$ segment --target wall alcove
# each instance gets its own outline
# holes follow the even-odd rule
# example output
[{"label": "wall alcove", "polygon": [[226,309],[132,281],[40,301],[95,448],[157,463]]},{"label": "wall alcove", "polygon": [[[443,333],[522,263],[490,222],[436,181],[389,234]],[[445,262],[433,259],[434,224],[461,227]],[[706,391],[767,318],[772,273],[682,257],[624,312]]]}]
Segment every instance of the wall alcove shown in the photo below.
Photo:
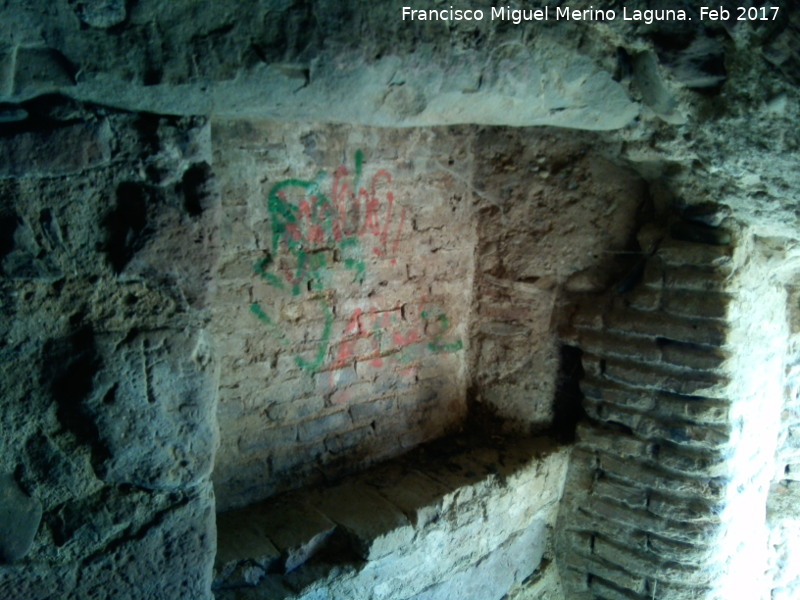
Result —
[{"label": "wall alcove", "polygon": [[798,493],[798,310],[800,94],[800,7],[790,3],[742,10],[746,19],[717,20],[688,0],[673,0],[673,16],[660,21],[645,0],[607,0],[601,18],[517,20],[508,6],[473,21],[406,19],[392,3],[318,0],[130,0],[0,2],[0,432],[0,597],[15,600],[449,599],[564,600],[795,599],[800,588]]},{"label": "wall alcove", "polygon": [[[443,437],[459,447],[457,432],[483,430],[485,451],[497,457],[476,459],[484,476],[503,466],[507,451],[519,461],[506,466],[542,489],[540,502],[527,501],[509,484],[443,481],[430,473],[444,458],[414,464],[415,489],[429,485],[410,513],[396,508],[403,501],[389,495],[389,506],[415,523],[410,553],[432,554],[428,541],[437,535],[459,541],[466,530],[430,530],[415,515],[422,509],[446,513],[447,497],[469,496],[472,505],[450,511],[483,509],[494,515],[509,503],[524,506],[516,521],[505,519],[491,551],[508,547],[517,536],[535,539],[540,558],[514,567],[523,570],[500,585],[519,583],[534,571],[550,541],[566,465],[563,450],[527,450],[522,436],[553,431],[560,350],[556,328],[566,292],[601,290],[618,274],[618,257],[633,249],[633,231],[648,208],[645,183],[596,150],[593,135],[564,130],[457,127],[391,129],[336,125],[231,120],[212,122],[214,169],[221,195],[220,254],[211,327],[220,358],[219,415],[221,440],[213,475],[218,510],[222,558],[217,560],[217,593],[236,597],[236,588],[279,586],[273,575],[293,571],[338,540],[330,531],[341,529],[364,545],[364,522],[350,523],[330,505],[357,503],[355,489],[388,501],[373,481],[394,472],[393,490],[409,477],[409,451]],[[482,577],[474,566],[484,560],[501,560],[480,544],[449,565],[439,565],[417,583],[390,583],[391,560],[381,562],[389,598],[439,593]],[[285,505],[309,505],[312,515],[324,514],[320,528],[305,533],[307,539],[287,541]],[[251,557],[234,550],[253,522],[262,523],[273,548],[249,545]],[[368,473],[339,485],[336,499],[319,498],[314,485],[331,484],[377,463]],[[520,448],[499,450],[488,436],[493,431],[520,439]],[[356,577],[349,584],[356,590],[368,584]],[[308,521],[308,512],[299,512],[291,522]],[[360,512],[381,514],[374,505]]]}]

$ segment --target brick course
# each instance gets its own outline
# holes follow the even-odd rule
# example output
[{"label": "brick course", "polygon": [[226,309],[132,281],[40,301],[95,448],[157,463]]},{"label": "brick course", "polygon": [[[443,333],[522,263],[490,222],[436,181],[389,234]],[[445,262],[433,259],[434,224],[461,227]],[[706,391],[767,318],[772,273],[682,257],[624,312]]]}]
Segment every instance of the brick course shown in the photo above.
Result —
[{"label": "brick course", "polygon": [[635,600],[658,598],[711,598],[724,563],[716,544],[726,529],[721,517],[730,473],[729,458],[732,438],[727,314],[732,295],[727,290],[732,252],[729,246],[711,246],[664,237],[647,262],[642,282],[626,293],[612,295],[605,303],[593,298],[583,303],[563,333],[564,339],[581,349],[585,376],[581,384],[588,421],[580,426],[560,521],[562,527],[581,535],[565,534],[560,541],[561,557],[568,567],[587,578],[588,585],[567,582],[566,597]]}]

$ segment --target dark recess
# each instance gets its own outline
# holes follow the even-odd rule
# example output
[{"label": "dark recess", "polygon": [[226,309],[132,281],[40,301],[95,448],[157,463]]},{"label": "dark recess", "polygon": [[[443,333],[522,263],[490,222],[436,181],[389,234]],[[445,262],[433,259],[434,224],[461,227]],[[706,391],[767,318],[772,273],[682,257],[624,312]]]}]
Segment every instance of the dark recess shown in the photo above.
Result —
[{"label": "dark recess", "polygon": [[209,186],[210,180],[213,176],[211,168],[206,162],[193,165],[186,170],[183,176],[181,185],[184,198],[184,207],[191,216],[196,217],[201,215],[204,209],[208,205],[207,199],[210,194]]},{"label": "dark recess", "polygon": [[132,257],[144,244],[146,236],[148,192],[142,184],[134,182],[122,182],[117,189],[117,204],[115,208],[104,220],[104,225],[107,231],[106,250],[110,264],[117,274],[121,273]]},{"label": "dark recess", "polygon": [[554,402],[553,434],[561,441],[568,442],[574,441],[576,425],[585,415],[582,406],[582,395],[579,384],[584,372],[581,363],[582,352],[579,348],[568,345],[562,345],[560,352],[560,360],[559,371],[556,383],[556,390]]},{"label": "dark recess", "polygon": [[14,235],[20,222],[19,218],[15,215],[11,214],[12,215],[0,215],[0,261],[14,249]]}]

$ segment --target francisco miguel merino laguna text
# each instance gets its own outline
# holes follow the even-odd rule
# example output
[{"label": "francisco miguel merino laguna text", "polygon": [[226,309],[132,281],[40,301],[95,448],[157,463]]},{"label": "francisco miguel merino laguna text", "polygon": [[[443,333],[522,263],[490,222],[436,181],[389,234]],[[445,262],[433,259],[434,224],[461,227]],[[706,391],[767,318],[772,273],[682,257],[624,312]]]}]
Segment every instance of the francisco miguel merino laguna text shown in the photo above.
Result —
[{"label": "francisco miguel merino laguna text", "polygon": [[[535,9],[513,9],[506,7],[492,7],[490,11],[479,9],[456,9],[451,6],[446,9],[416,9],[403,5],[401,12],[403,20],[430,21],[434,20],[449,21],[482,21],[488,13],[491,20],[509,21],[515,24],[530,21],[566,20],[577,21],[614,21],[617,17],[617,11],[610,9],[573,9],[565,6],[552,9],[548,6]],[[640,21],[650,24],[656,21],[689,21],[693,19],[683,9],[663,9],[629,10],[623,6],[621,18],[628,21]],[[735,20],[775,20],[779,7],[745,8],[741,7],[736,9],[740,13]],[[716,8],[699,7],[699,19],[712,21],[727,20],[731,17],[731,12],[722,7]]]}]

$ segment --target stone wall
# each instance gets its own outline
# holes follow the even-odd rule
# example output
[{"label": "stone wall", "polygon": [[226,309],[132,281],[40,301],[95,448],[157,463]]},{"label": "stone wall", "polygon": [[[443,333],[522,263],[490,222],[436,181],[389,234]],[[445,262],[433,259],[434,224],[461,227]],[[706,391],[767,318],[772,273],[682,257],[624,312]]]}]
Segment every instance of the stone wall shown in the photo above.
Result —
[{"label": "stone wall", "polygon": [[[472,401],[533,430],[559,418],[547,399],[555,387],[558,344],[551,327],[563,291],[605,290],[606,252],[630,252],[624,241],[637,201],[624,190],[639,184],[599,157],[625,162],[652,182],[652,200],[666,212],[711,197],[762,239],[752,246],[742,235],[735,255],[756,257],[737,263],[722,287],[727,313],[693,286],[718,281],[717,263],[698,279],[658,251],[669,278],[630,291],[631,276],[616,295],[638,304],[610,309],[611,322],[584,326],[586,369],[601,383],[585,386],[591,422],[582,429],[564,514],[566,578],[577,594],[632,599],[687,594],[708,588],[703,568],[731,557],[729,577],[710,586],[756,597],[771,586],[763,578],[765,474],[778,467],[769,503],[772,592],[776,599],[797,596],[796,408],[794,357],[785,372],[781,357],[796,350],[783,328],[782,293],[767,273],[800,257],[797,152],[800,147],[800,4],[784,2],[773,21],[700,22],[696,2],[673,0],[693,21],[427,22],[404,23],[391,3],[296,0],[198,3],[193,0],[27,0],[0,3],[0,303],[0,380],[0,596],[11,598],[208,598],[214,545],[214,504],[209,474],[214,463],[217,373],[222,372],[223,452],[216,464],[221,506],[232,506],[316,479],[328,478],[382,457],[380,416],[389,408],[388,456],[457,425]],[[399,189],[423,182],[446,191],[427,215],[422,201],[394,198],[424,225],[399,240],[433,255],[430,238],[448,229],[447,208],[470,221],[468,243],[456,232],[447,243],[474,248],[471,290],[457,317],[462,350],[436,358],[460,392],[453,412],[419,410],[425,378],[392,381],[389,390],[377,391],[398,353],[382,347],[384,315],[392,327],[393,310],[335,314],[319,286],[361,299],[394,279],[355,280],[360,268],[348,245],[307,253],[287,229],[275,251],[263,200],[278,181],[294,189],[298,212],[320,170],[332,174],[343,164],[352,178],[360,161],[365,178],[385,169]],[[409,127],[550,125],[607,132],[590,138],[568,131],[478,129],[385,131],[340,127],[251,125],[257,119]],[[307,374],[339,325],[339,345],[320,361],[335,366],[339,348],[367,365]],[[728,535],[707,552],[694,533],[729,522]],[[429,345],[456,321],[438,315],[423,329]],[[223,151],[212,157],[208,118],[221,124]],[[328,387],[332,371],[353,404],[337,405]],[[260,397],[264,381],[286,371],[285,388]],[[607,0],[603,8],[651,8],[649,0]],[[419,292],[429,273],[406,269],[404,284]],[[294,294],[294,284],[273,285],[281,269],[310,285]],[[214,161],[222,173],[226,216],[218,212]],[[343,242],[324,228],[301,230],[309,240]],[[403,326],[433,315],[418,309],[399,312]],[[268,333],[276,309],[293,334]],[[225,264],[215,272],[217,234],[225,240]],[[292,149],[262,145],[277,131]],[[687,390],[719,383],[713,398]],[[272,306],[263,301],[267,291],[290,296]],[[585,505],[607,511],[600,520],[580,512]],[[718,336],[686,344],[681,337],[702,334]],[[528,599],[537,592],[517,588],[509,596]],[[346,280],[325,279],[325,266]],[[437,293],[455,302],[453,286]],[[229,151],[241,164],[225,165]],[[414,331],[402,329],[401,347]],[[331,142],[344,131],[348,143]]]},{"label": "stone wall", "polygon": [[744,589],[749,597],[763,597],[766,592],[766,499],[776,437],[783,363],[780,347],[784,341],[784,297],[775,282],[764,281],[755,249],[732,253],[729,234],[699,222],[675,222],[670,234],[648,227],[640,235],[643,254],[641,283],[624,282],[606,300],[590,299],[574,316],[568,339],[582,350],[585,376],[581,384],[588,421],[579,430],[560,518],[562,573],[569,598],[728,598]]},{"label": "stone wall", "polygon": [[617,273],[618,257],[630,250],[634,231],[649,207],[646,186],[635,174],[613,163],[599,145],[598,137],[579,133],[541,129],[482,128],[475,141],[475,193],[477,228],[476,268],[470,355],[470,400],[522,428],[539,430],[551,427],[561,406],[555,401],[560,367],[559,345],[555,331],[562,299],[568,291],[604,290]]},{"label": "stone wall", "polygon": [[2,238],[0,292],[3,313],[0,352],[0,429],[0,597],[17,600],[57,598],[210,598],[211,569],[215,547],[214,503],[210,475],[217,443],[216,408],[217,365],[207,332],[209,275],[216,262],[215,225],[219,200],[208,174],[210,132],[205,120],[117,114],[50,97],[26,106],[31,119],[17,124],[0,139],[0,182]]},{"label": "stone wall", "polygon": [[800,568],[795,557],[799,556],[800,550],[797,542],[800,538],[800,498],[800,422],[800,395],[798,387],[798,359],[800,352],[798,345],[798,334],[800,330],[800,296],[796,283],[792,282],[788,287],[787,309],[789,318],[790,335],[788,349],[785,395],[777,444],[774,478],[768,504],[770,567],[773,600],[788,600],[800,593]]}]

